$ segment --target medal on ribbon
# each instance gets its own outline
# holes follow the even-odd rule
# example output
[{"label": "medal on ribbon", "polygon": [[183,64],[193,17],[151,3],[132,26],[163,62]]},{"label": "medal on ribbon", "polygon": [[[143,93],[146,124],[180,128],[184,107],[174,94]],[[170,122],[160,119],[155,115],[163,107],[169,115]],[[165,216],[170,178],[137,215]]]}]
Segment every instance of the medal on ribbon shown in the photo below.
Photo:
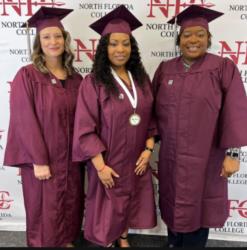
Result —
[{"label": "medal on ribbon", "polygon": [[122,88],[126,94],[127,95],[132,107],[133,107],[133,114],[130,115],[129,120],[130,125],[134,126],[138,126],[140,124],[141,120],[141,119],[140,115],[135,112],[137,105],[138,100],[137,97],[137,93],[135,85],[130,71],[128,71],[128,75],[131,82],[131,84],[133,91],[133,97],[130,92],[123,82],[119,77],[115,71],[111,68],[113,76],[118,83]]}]

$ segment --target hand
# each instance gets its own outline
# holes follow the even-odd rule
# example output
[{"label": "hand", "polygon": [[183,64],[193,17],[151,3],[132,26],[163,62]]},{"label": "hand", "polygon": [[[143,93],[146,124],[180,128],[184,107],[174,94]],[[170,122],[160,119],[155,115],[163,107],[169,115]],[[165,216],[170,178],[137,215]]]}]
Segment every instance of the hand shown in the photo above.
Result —
[{"label": "hand", "polygon": [[240,161],[236,159],[233,159],[229,156],[225,156],[222,166],[222,170],[220,176],[223,176],[227,178],[230,177],[230,176],[238,171],[239,171],[240,165]]},{"label": "hand", "polygon": [[33,164],[34,170],[34,174],[37,179],[42,180],[49,180],[47,179],[51,178],[51,176],[50,167],[47,165],[39,165]]},{"label": "hand", "polygon": [[149,161],[151,157],[151,152],[147,150],[144,150],[141,154],[136,163],[137,167],[136,166],[135,171],[136,175],[140,175],[144,174],[144,173],[146,170],[148,166]]},{"label": "hand", "polygon": [[119,175],[110,167],[106,165],[105,165],[104,169],[102,171],[98,172],[98,176],[102,183],[106,188],[110,188],[114,187],[115,184],[113,179],[112,176],[119,178]]}]

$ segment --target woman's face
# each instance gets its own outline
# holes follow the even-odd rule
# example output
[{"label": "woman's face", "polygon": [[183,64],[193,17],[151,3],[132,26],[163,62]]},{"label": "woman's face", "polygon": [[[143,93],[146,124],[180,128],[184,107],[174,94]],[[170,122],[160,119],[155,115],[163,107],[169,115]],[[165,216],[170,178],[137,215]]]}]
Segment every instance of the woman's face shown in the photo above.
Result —
[{"label": "woman's face", "polygon": [[108,52],[108,57],[110,62],[113,67],[124,67],[128,61],[130,57],[131,53],[131,44],[129,35],[124,33],[111,33],[109,38],[109,42],[107,50]]},{"label": "woman's face", "polygon": [[49,27],[42,29],[39,34],[40,34],[40,41],[41,47],[43,52],[46,57],[51,58],[58,57],[62,55],[64,51],[64,47],[65,43],[63,35],[61,29],[60,29],[57,27]]},{"label": "woman's face", "polygon": [[180,37],[180,44],[179,44],[183,57],[189,61],[193,61],[204,55],[206,53],[208,46],[209,39],[207,30],[204,28],[200,26],[193,26],[195,27],[191,27],[185,28]]}]

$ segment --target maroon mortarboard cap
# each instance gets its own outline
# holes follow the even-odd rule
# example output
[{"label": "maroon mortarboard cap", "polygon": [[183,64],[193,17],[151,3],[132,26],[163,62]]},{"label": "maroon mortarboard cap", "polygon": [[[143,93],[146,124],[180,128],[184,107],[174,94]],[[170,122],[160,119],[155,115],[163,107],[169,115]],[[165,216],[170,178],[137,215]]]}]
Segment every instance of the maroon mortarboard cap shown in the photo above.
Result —
[{"label": "maroon mortarboard cap", "polygon": [[224,14],[224,13],[213,10],[196,5],[191,5],[172,19],[168,21],[168,23],[173,24],[177,23],[177,25],[181,26],[180,33],[186,28],[188,27],[197,26],[201,26],[205,28],[207,30],[209,30],[208,23],[219,17]]},{"label": "maroon mortarboard cap", "polygon": [[73,11],[73,9],[57,8],[46,7],[42,6],[28,21],[21,26],[24,27],[35,27],[37,28],[37,32],[39,32],[43,29],[49,27],[56,27],[63,28],[63,26],[60,20],[61,20],[71,12]]},{"label": "maroon mortarboard cap", "polygon": [[91,28],[102,36],[103,36],[110,33],[124,33],[131,34],[131,30],[132,31],[141,26],[142,26],[142,24],[127,8],[123,5],[121,5],[115,9],[107,14],[106,15],[90,25],[89,27]]}]

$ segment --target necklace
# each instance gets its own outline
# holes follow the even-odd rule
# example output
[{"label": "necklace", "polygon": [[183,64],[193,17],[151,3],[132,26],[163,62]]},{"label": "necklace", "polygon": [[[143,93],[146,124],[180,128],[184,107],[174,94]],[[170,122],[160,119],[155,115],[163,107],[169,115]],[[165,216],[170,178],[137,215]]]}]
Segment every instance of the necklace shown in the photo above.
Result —
[{"label": "necklace", "polygon": [[130,71],[128,71],[128,73],[133,91],[133,95],[134,93],[133,97],[130,92],[123,82],[119,77],[112,67],[111,69],[113,76],[117,82],[122,88],[126,94],[130,102],[132,107],[133,107],[133,114],[130,115],[129,120],[130,125],[135,126],[139,125],[141,121],[141,119],[140,115],[135,112],[137,105],[138,101],[136,88]]},{"label": "necklace", "polygon": [[66,80],[67,78],[67,72],[65,71],[61,73],[61,71],[59,75],[55,73],[48,69],[49,76],[52,84],[56,84],[57,82],[56,77],[57,79]]}]

